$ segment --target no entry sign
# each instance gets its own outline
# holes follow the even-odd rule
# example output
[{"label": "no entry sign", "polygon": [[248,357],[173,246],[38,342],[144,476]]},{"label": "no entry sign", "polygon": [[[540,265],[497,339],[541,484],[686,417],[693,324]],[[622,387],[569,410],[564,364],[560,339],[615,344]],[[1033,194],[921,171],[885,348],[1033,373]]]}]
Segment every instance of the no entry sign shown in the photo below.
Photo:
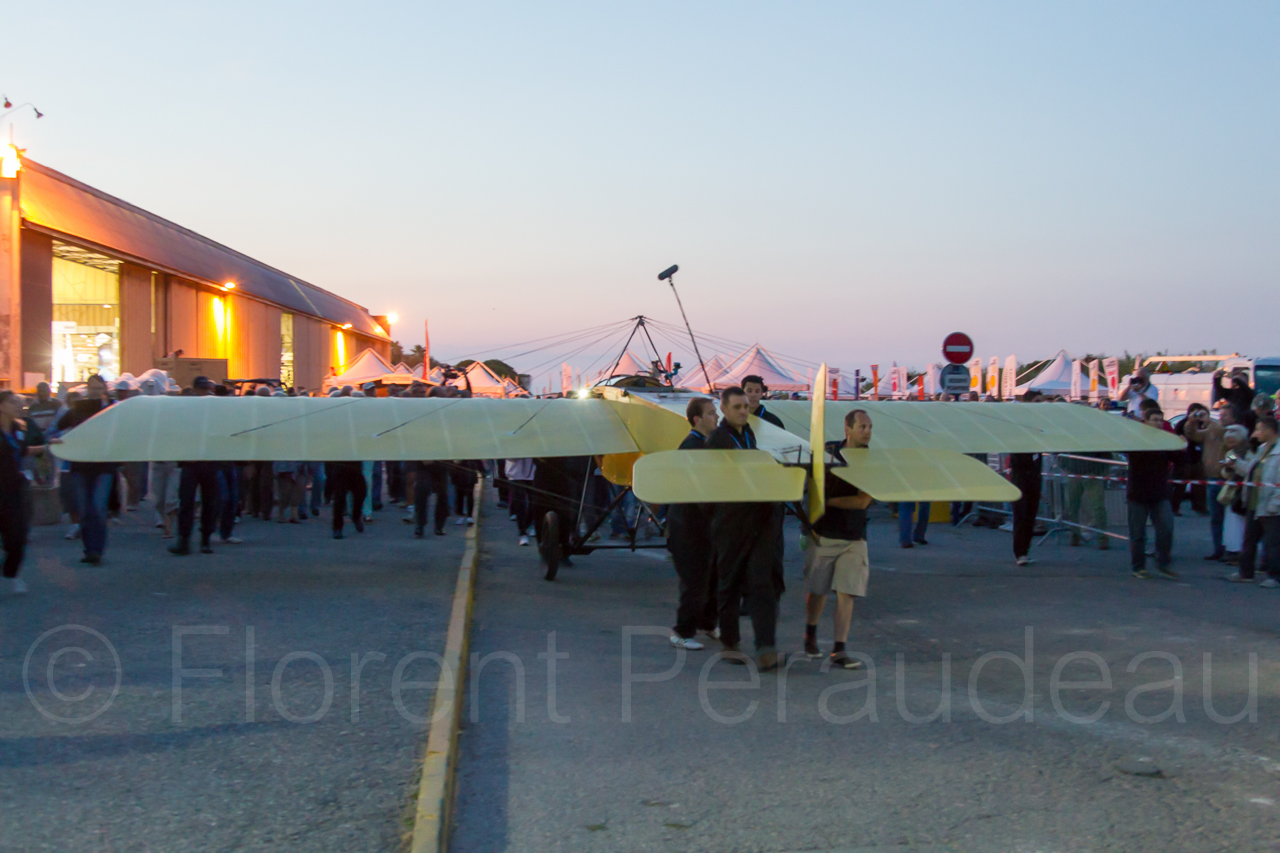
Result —
[{"label": "no entry sign", "polygon": [[969,361],[973,355],[974,347],[972,341],[967,334],[956,332],[950,334],[944,339],[942,353],[945,359],[952,364],[963,364]]}]

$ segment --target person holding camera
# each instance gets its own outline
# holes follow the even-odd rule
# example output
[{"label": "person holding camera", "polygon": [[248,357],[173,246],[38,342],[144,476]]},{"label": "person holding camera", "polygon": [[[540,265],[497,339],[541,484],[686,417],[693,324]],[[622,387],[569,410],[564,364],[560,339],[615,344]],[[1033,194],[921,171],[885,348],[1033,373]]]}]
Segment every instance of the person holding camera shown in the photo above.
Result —
[{"label": "person holding camera", "polygon": [[1158,403],[1159,397],[1158,390],[1150,383],[1150,370],[1145,367],[1139,367],[1130,377],[1128,385],[1119,392],[1118,401],[1127,401],[1126,416],[1139,420],[1145,420],[1141,408],[1144,401],[1149,400]]},{"label": "person holding camera", "polygon": [[1231,370],[1230,385],[1225,387],[1222,381],[1226,374],[1222,368],[1214,371],[1212,400],[1215,407],[1234,405],[1245,411],[1249,409],[1254,397],[1254,391],[1249,384],[1247,370],[1241,366]]},{"label": "person holding camera", "polygon": [[[1246,511],[1244,540],[1239,562],[1239,582],[1251,582],[1254,578],[1258,547],[1261,542],[1265,549],[1264,559],[1267,576],[1259,586],[1270,589],[1280,587],[1280,484],[1280,446],[1277,421],[1273,413],[1259,416],[1252,438],[1258,443],[1258,448],[1243,464],[1243,501]],[[1243,463],[1236,462],[1234,467],[1239,470]]]},{"label": "person holding camera", "polygon": [[[1190,406],[1184,426],[1184,435],[1191,442],[1199,444],[1201,448],[1200,458],[1203,476],[1212,480],[1223,478],[1222,462],[1227,450],[1225,443],[1225,432],[1228,427],[1237,423],[1239,410],[1230,404],[1220,410],[1219,420],[1215,421],[1206,407],[1197,403]],[[1206,502],[1210,517],[1210,527],[1213,551],[1203,559],[1210,560],[1222,560],[1225,554],[1223,536],[1226,508],[1218,500],[1222,485],[1208,485],[1206,493]]]}]

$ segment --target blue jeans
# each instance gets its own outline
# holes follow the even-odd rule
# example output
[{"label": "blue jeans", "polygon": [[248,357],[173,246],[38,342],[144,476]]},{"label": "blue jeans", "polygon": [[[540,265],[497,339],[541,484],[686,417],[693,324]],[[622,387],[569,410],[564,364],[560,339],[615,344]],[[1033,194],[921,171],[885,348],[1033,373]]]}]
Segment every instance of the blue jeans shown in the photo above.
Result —
[{"label": "blue jeans", "polygon": [[229,538],[232,534],[239,502],[238,487],[238,474],[234,463],[221,463],[218,470],[220,507],[219,532],[220,537],[224,539]]},{"label": "blue jeans", "polygon": [[107,526],[106,522],[107,504],[116,472],[92,473],[76,472],[72,475],[78,509],[80,513],[80,525],[83,548],[86,555],[101,556],[105,549],[107,538]]},{"label": "blue jeans", "polygon": [[371,500],[372,508],[376,510],[382,508],[383,478],[383,462],[373,462],[371,489]]},{"label": "blue jeans", "polygon": [[[900,544],[907,545],[911,543],[913,538],[918,541],[924,539],[928,526],[930,511],[930,503],[924,502],[917,504],[908,502],[898,504],[899,520],[899,532]],[[918,518],[915,524],[913,533],[912,515],[918,506]]]},{"label": "blue jeans", "polygon": [[1221,556],[1224,552],[1223,531],[1226,507],[1219,504],[1217,499],[1222,487],[1218,485],[1209,485],[1207,489],[1207,500],[1210,517],[1210,528],[1214,555]]},{"label": "blue jeans", "polygon": [[[631,520],[635,516],[636,508],[636,500],[633,492],[627,491],[622,500],[614,510],[611,519],[611,534],[617,537],[627,537]],[[625,487],[610,483],[610,499],[616,499],[619,493],[622,493]]]},{"label": "blue jeans", "polygon": [[1146,523],[1149,517],[1155,530],[1157,567],[1167,567],[1171,562],[1171,551],[1173,540],[1174,520],[1170,501],[1166,499],[1155,503],[1141,503],[1128,500],[1128,522],[1130,542],[1131,568],[1135,571],[1145,568]]},{"label": "blue jeans", "polygon": [[312,476],[310,506],[313,514],[318,513],[323,504],[326,479],[324,463],[312,462],[309,464]]}]

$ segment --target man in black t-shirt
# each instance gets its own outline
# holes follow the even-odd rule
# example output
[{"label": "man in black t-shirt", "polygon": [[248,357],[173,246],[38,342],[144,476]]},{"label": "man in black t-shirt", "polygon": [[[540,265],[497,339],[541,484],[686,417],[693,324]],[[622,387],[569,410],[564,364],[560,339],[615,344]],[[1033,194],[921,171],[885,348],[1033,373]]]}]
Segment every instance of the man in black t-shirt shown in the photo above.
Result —
[{"label": "man in black t-shirt", "polygon": [[[673,646],[690,650],[699,650],[705,647],[694,637],[699,629],[714,637],[720,636],[717,630],[716,576],[710,534],[710,507],[703,504],[671,504],[668,510],[668,545],[679,580],[679,603],[676,622],[670,641]],[[689,401],[686,414],[691,430],[678,449],[685,450],[701,450],[717,425],[716,409],[711,399],[699,397]]]},{"label": "man in black t-shirt", "polygon": [[[856,597],[865,597],[869,573],[869,564],[866,539],[867,510],[872,498],[827,469],[825,477],[825,511],[813,526],[813,533],[806,552],[804,575],[806,602],[805,653],[811,658],[821,657],[816,638],[817,627],[827,596],[833,591],[837,594],[834,618],[834,649],[830,657],[833,665],[847,669],[860,668],[862,661],[848,656],[845,649]],[[845,461],[841,451],[855,452],[868,446],[872,430],[871,418],[865,410],[853,409],[845,416],[845,440],[827,445],[837,463]]]}]

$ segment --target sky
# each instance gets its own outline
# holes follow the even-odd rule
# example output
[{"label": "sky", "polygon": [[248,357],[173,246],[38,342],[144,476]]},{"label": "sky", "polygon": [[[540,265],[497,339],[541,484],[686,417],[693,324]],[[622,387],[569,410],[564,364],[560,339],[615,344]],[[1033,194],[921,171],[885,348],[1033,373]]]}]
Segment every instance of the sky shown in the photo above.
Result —
[{"label": "sky", "polygon": [[38,161],[379,312],[400,315],[392,336],[411,347],[429,318],[432,354],[445,360],[525,351],[513,344],[645,315],[680,324],[679,309],[656,273],[678,262],[677,283],[693,328],[733,342],[758,342],[802,365],[822,360],[845,369],[938,361],[942,337],[957,329],[971,334],[979,356],[1016,354],[1022,362],[1057,352],[1226,352],[1280,356],[1275,330],[1280,258],[1280,5],[1264,3],[1094,2],[998,3],[723,2],[563,3],[75,3],[46,0],[8,9],[0,88],[16,103],[32,101],[47,115],[13,114],[0,128]]}]

